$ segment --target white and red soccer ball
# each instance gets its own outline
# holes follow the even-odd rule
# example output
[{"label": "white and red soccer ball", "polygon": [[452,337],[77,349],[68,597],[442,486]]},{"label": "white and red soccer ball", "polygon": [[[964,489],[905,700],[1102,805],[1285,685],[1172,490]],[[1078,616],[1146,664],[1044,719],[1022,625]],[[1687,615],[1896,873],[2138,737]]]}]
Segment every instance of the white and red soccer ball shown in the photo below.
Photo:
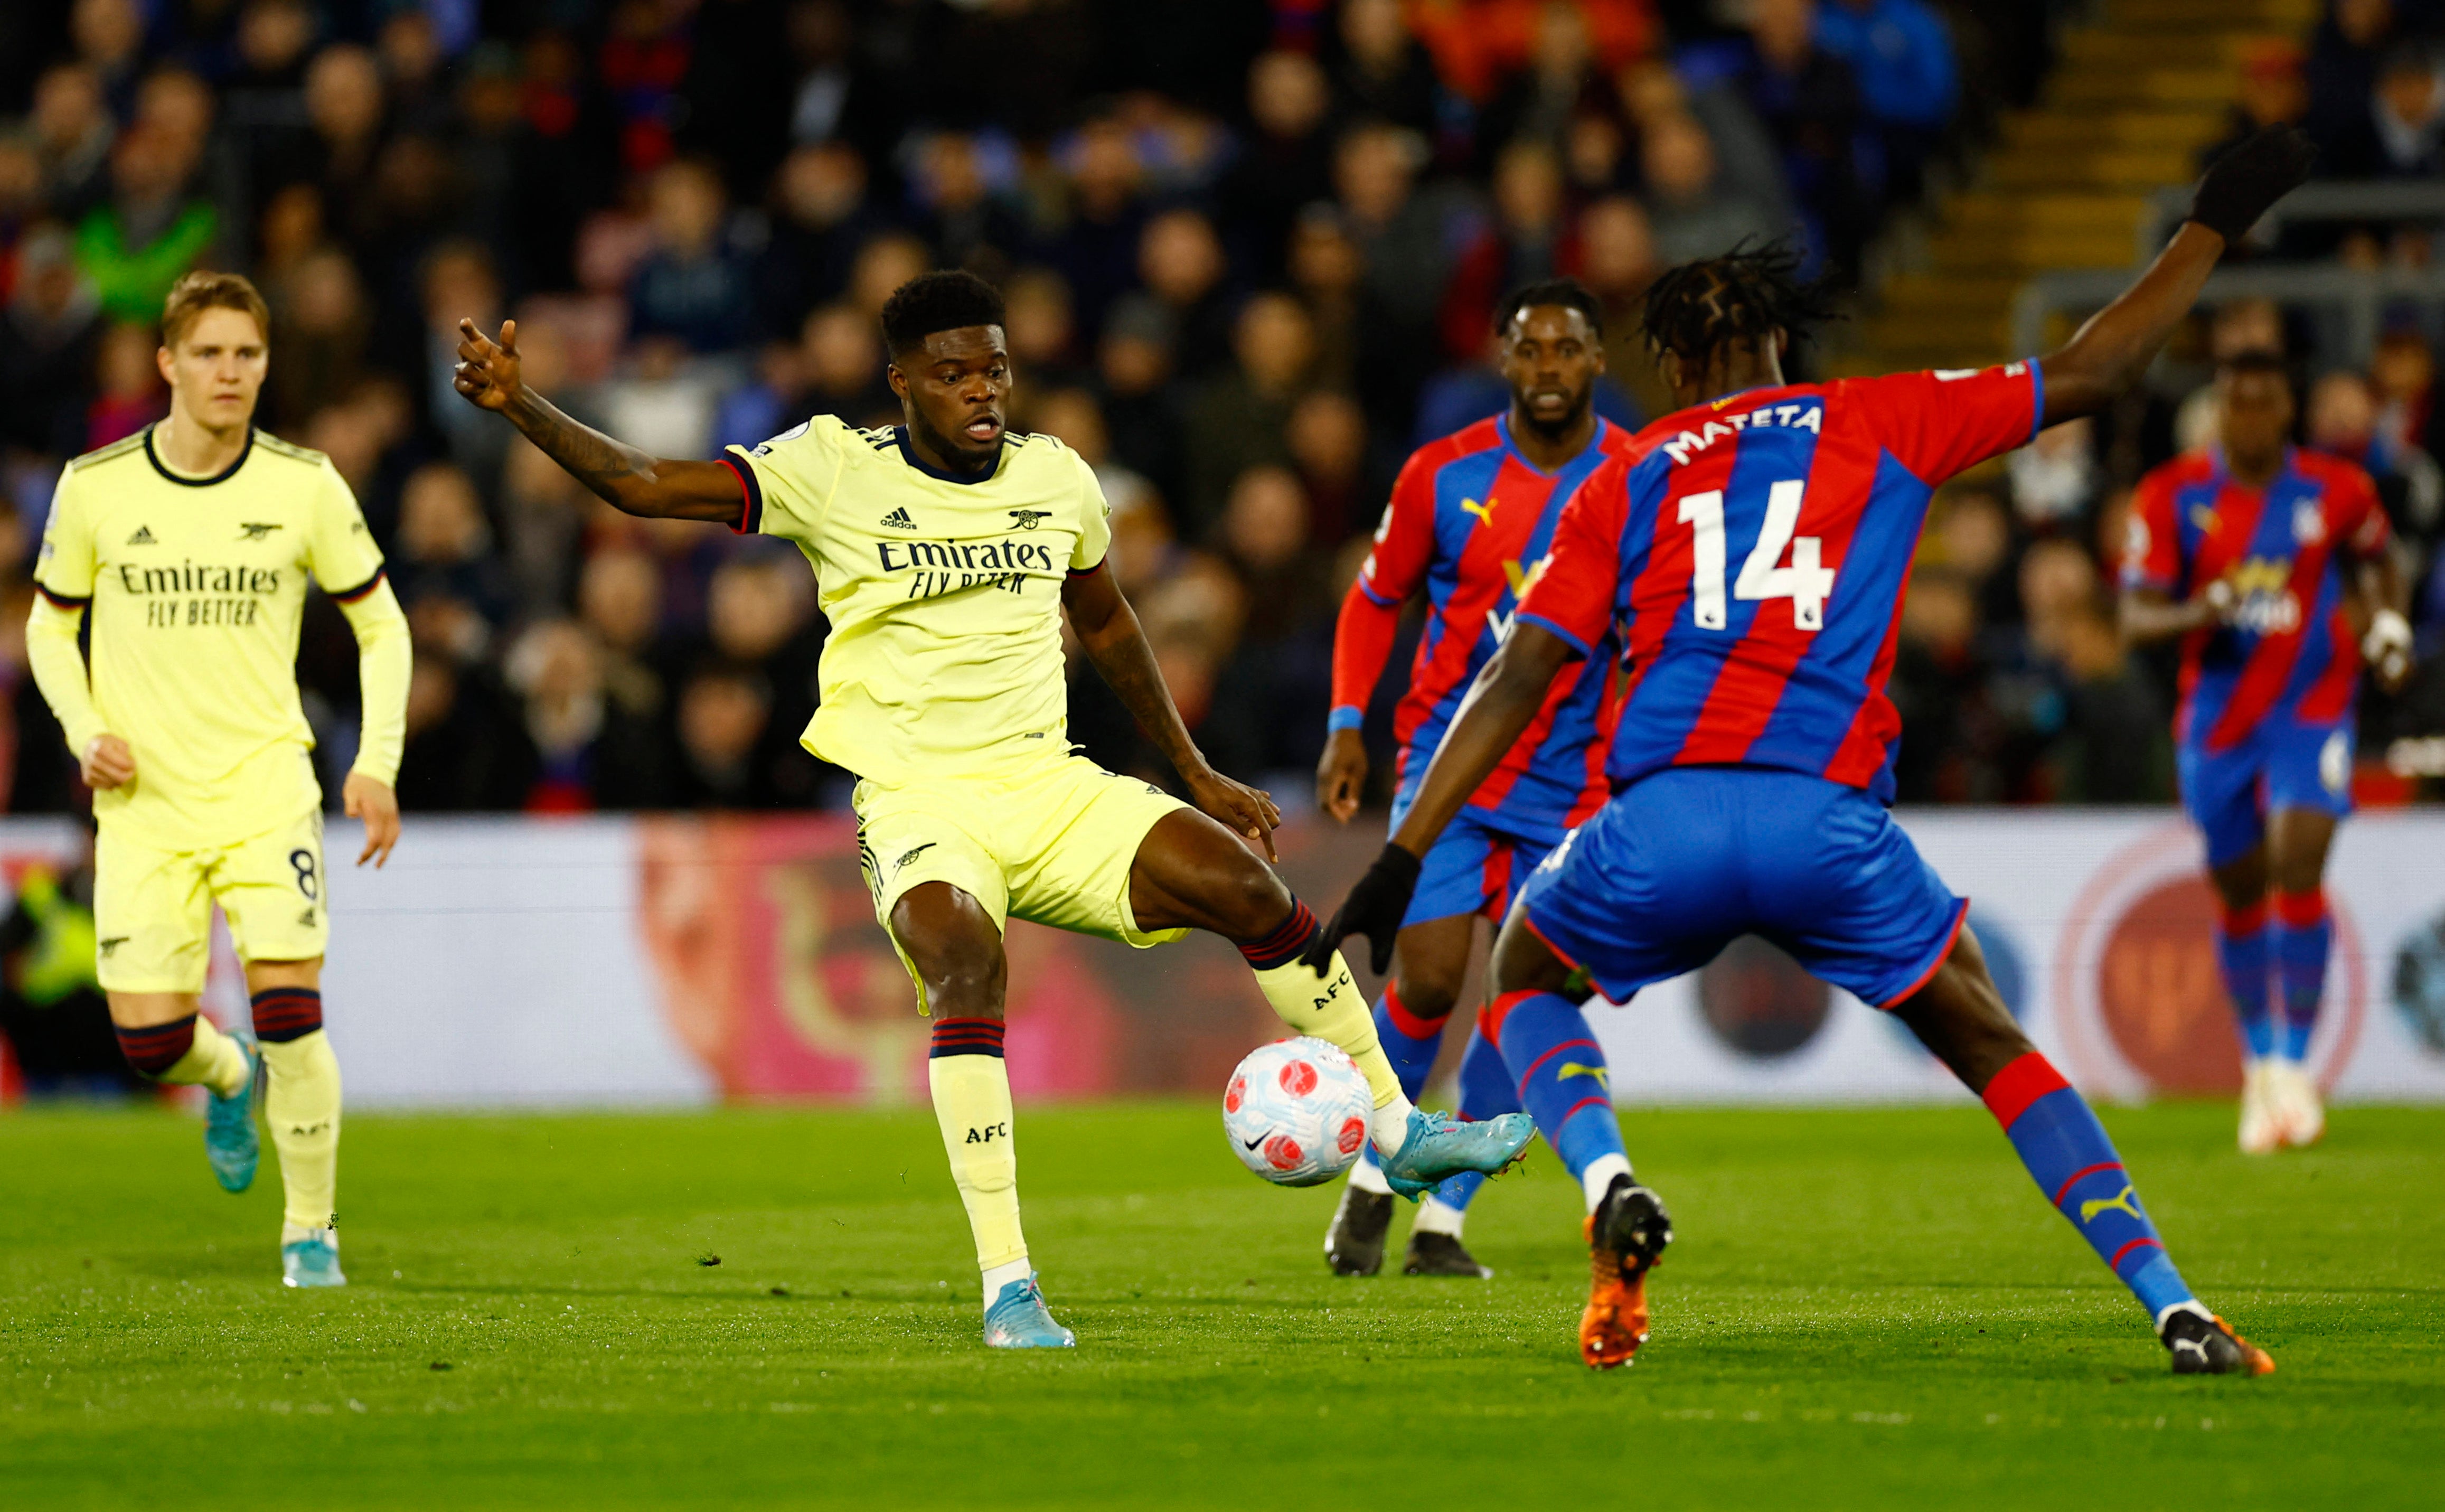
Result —
[{"label": "white and red soccer ball", "polygon": [[1358,1157],[1369,1137],[1372,1111],[1372,1095],[1364,1075],[1341,1049],[1316,1037],[1276,1040],[1250,1053],[1232,1073],[1223,1097],[1223,1123],[1235,1153],[1257,1175],[1278,1185],[1304,1186],[1322,1184],[1346,1171]]}]

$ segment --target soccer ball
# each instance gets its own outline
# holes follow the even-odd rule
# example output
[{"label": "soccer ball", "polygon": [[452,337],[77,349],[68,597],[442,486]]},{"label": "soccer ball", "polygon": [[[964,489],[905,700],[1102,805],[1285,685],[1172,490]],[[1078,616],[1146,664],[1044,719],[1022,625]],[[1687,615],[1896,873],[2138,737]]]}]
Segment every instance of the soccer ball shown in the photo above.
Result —
[{"label": "soccer ball", "polygon": [[1232,1073],[1223,1097],[1223,1124],[1235,1152],[1248,1168],[1268,1182],[1290,1186],[1317,1185],[1344,1172],[1354,1163],[1369,1138],[1373,1106],[1370,1084],[1341,1049],[1315,1037],[1295,1037],[1271,1042],[1250,1053]]}]

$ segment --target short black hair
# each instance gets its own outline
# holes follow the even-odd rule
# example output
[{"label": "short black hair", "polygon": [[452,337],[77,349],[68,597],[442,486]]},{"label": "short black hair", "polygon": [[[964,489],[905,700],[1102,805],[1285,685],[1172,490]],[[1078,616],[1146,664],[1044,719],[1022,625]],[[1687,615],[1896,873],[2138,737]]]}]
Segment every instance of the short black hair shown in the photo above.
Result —
[{"label": "short black hair", "polygon": [[1530,282],[1514,289],[1498,308],[1494,327],[1498,333],[1507,333],[1524,308],[1540,306],[1558,306],[1580,310],[1593,333],[1600,339],[1603,333],[1602,304],[1591,289],[1575,278],[1563,277]]},{"label": "short black hair", "polygon": [[1670,351],[1687,362],[1704,363],[1718,347],[1732,341],[1762,339],[1780,328],[1797,343],[1810,327],[1837,313],[1828,280],[1801,278],[1802,253],[1784,239],[1754,247],[1745,238],[1726,254],[1675,266],[1659,276],[1648,291],[1643,310],[1648,344],[1658,356]]},{"label": "short black hair", "polygon": [[894,356],[922,347],[925,338],[937,332],[980,326],[1002,326],[1006,315],[1001,292],[980,276],[962,270],[942,270],[924,273],[902,285],[887,298],[880,316],[887,345]]}]

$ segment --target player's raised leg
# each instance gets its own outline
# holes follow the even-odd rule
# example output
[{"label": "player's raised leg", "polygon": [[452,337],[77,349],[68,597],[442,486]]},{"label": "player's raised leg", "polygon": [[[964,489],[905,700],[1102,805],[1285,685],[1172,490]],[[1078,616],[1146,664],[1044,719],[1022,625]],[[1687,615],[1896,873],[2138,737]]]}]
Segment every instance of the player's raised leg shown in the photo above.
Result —
[{"label": "player's raised leg", "polygon": [[117,1038],[132,1070],[161,1084],[203,1086],[207,1092],[206,1153],[215,1178],[228,1192],[243,1192],[251,1186],[259,1160],[259,1142],[252,1117],[252,1095],[258,1061],[245,1031],[224,1034],[200,1014],[195,993],[109,991],[106,995]]},{"label": "player's raised leg", "polygon": [[1498,938],[1492,962],[1496,998],[1481,1017],[1481,1030],[1501,1047],[1502,1060],[1525,1105],[1582,1188],[1587,1213],[1583,1228],[1591,1254],[1592,1284],[1578,1332],[1582,1360],[1594,1369],[1612,1369],[1628,1363],[1648,1335],[1649,1312],[1643,1282],[1672,1237],[1670,1217],[1654,1192],[1635,1182],[1611,1099],[1607,1064],[1579,1006],[1589,989],[1527,923],[1525,908],[1516,906]]},{"label": "player's raised leg", "polygon": [[2269,1373],[2275,1366],[2264,1351],[2250,1345],[2199,1303],[2175,1268],[2118,1154],[2092,1110],[2024,1036],[1992,982],[1974,935],[1965,926],[1926,984],[1890,1008],[1984,1101],[2008,1137],[2039,1187],[2147,1310],[2179,1373]]},{"label": "player's raised leg", "polygon": [[928,1062],[929,1090],[953,1176],[971,1223],[982,1281],[985,1343],[996,1348],[1071,1348],[1075,1336],[1051,1317],[1034,1275],[1020,1223],[1012,1100],[1003,1056],[1006,961],[996,919],[971,894],[944,881],[911,887],[890,910],[890,930],[918,980],[924,1005],[935,1019]]},{"label": "player's raised leg", "polygon": [[1148,831],[1132,863],[1129,898],[1138,928],[1150,932],[1192,926],[1221,934],[1239,947],[1278,1016],[1296,1032],[1322,1038],[1347,1052],[1368,1079],[1376,1105],[1372,1132],[1387,1183],[1401,1196],[1421,1197],[1445,1178],[1468,1169],[1493,1175],[1513,1162],[1535,1133],[1530,1119],[1514,1113],[1473,1125],[1414,1108],[1380,1043],[1368,1007],[1340,952],[1334,950],[1320,969],[1301,961],[1322,934],[1318,920],[1237,836],[1206,814],[1184,808],[1167,814]]},{"label": "player's raised leg", "polygon": [[249,1189],[259,1161],[259,1141],[252,1114],[259,1057],[245,1030],[224,1033],[199,1013],[199,996],[206,980],[212,900],[199,853],[167,849],[128,835],[107,821],[97,826],[95,915],[98,948],[97,971],[123,1055],[137,1073],[162,1084],[204,1086],[209,1096],[205,1132],[207,1161],[222,1188],[234,1193]]},{"label": "player's raised leg", "polygon": [[2323,872],[2337,823],[2334,814],[2313,807],[2278,807],[2268,817],[2268,844],[2273,883],[2270,937],[2280,1018],[2268,1081],[2268,1097],[2285,1143],[2305,1148],[2323,1138],[2325,1118],[2318,1089],[2305,1064],[2323,1001],[2333,936],[2332,920],[2323,886]]},{"label": "player's raised leg", "polygon": [[[1397,1076],[1404,1095],[1414,1102],[1420,1095],[1440,1050],[1443,1032],[1462,986],[1474,939],[1474,917],[1465,914],[1425,921],[1403,929],[1395,944],[1395,975],[1387,980],[1371,1013],[1377,1038]],[[1338,1275],[1372,1276],[1380,1271],[1391,1213],[1392,1195],[1372,1144],[1354,1163],[1324,1243],[1327,1264]]]}]

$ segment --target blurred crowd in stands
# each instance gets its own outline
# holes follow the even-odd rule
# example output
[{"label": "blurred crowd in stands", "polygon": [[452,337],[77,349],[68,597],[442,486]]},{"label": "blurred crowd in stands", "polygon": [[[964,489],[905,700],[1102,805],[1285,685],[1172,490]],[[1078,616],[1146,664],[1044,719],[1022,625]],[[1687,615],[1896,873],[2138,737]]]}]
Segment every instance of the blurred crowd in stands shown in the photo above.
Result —
[{"label": "blurred crowd in stands", "polygon": [[[274,311],[265,428],[329,454],[359,493],[416,634],[402,804],[412,811],[804,807],[844,803],[848,781],[799,750],[825,628],[804,561],[779,543],[618,515],[449,387],[457,321],[515,319],[528,380],[582,419],[663,456],[754,443],[814,413],[892,424],[875,314],[899,282],[934,265],[973,268],[1006,289],[1020,429],[1054,433],[1094,462],[1113,508],[1114,561],[1197,737],[1219,766],[1301,797],[1324,731],[1333,614],[1407,452],[1504,403],[1489,362],[1492,314],[1506,287],[1560,272],[1584,279],[1607,307],[1605,415],[1633,425],[1669,406],[1636,331],[1636,302],[1661,267],[1751,239],[1793,236],[1826,275],[1855,286],[1878,241],[2043,75],[2059,4],[2040,0],[75,0],[0,13],[0,656],[9,693],[0,809],[77,808],[76,772],[23,667],[26,570],[60,463],[161,416],[153,324],[170,281],[192,265],[249,271]],[[2184,394],[2160,385],[2134,414],[2059,433],[1942,496],[1894,684],[1905,713],[1904,797],[1961,801],[2133,800],[2170,793],[2163,672],[2122,654],[2105,603],[2117,507],[2139,467],[2171,453]],[[2387,0],[2343,0],[2309,53],[2251,62],[2241,99],[2250,119],[2327,112],[2382,172],[2436,175],[2444,90],[2412,100]],[[2438,486],[2425,445],[2432,328],[2409,326],[2370,373],[2318,374],[2312,434],[2406,478],[2433,522]],[[309,608],[300,672],[329,774],[354,745],[354,646],[336,609]],[[1107,765],[1170,779],[1089,671],[1073,679],[1073,735]],[[2410,256],[2401,234],[2346,255]]]}]

